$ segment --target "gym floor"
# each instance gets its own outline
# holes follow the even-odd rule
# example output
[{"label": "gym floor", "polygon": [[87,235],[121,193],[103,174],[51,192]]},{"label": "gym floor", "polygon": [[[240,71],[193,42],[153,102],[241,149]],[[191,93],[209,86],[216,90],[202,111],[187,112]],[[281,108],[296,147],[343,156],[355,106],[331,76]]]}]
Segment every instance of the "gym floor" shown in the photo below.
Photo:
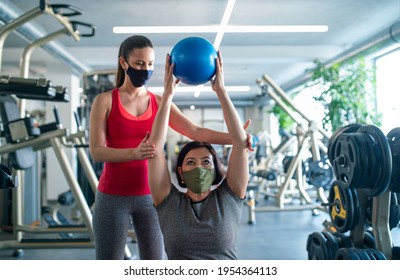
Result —
[{"label": "gym floor", "polygon": [[[289,210],[258,212],[255,213],[255,224],[249,224],[249,209],[246,205],[243,209],[242,220],[239,231],[238,250],[238,259],[245,260],[307,260],[308,256],[306,248],[307,239],[310,234],[316,231],[320,232],[324,229],[323,222],[330,221],[330,217],[326,212],[309,210]],[[14,250],[6,249],[0,251],[0,260],[15,260],[19,259],[26,260],[95,260],[94,248],[64,249],[55,248],[53,249],[25,249],[22,257],[13,257]],[[400,243],[399,232],[399,228],[392,229],[392,238],[395,245]],[[137,255],[137,245],[129,239],[128,244],[132,255]],[[0,240],[5,240],[12,239],[12,234],[0,231]],[[267,205],[271,203],[266,200],[257,202]]]}]

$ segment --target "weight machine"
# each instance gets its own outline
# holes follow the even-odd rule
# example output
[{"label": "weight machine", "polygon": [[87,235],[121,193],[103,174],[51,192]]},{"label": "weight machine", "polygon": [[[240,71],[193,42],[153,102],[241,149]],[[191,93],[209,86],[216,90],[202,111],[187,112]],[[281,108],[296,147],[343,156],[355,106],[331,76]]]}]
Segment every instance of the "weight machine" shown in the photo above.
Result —
[{"label": "weight machine", "polygon": [[[314,186],[310,189],[316,192],[315,197],[311,197],[306,187],[306,183],[304,173],[303,159],[307,148],[310,148],[312,159],[310,165],[314,166],[314,174],[310,175],[315,177],[313,184],[321,183],[324,177],[332,173],[330,165],[326,170],[326,163],[321,158],[321,151],[326,154],[327,148],[317,136],[318,132],[323,138],[328,139],[327,133],[318,127],[316,122],[307,117],[300,109],[296,107],[287,95],[266,73],[258,82],[261,87],[267,87],[267,94],[297,123],[296,134],[291,135],[278,146],[271,153],[267,158],[264,170],[268,171],[279,155],[286,152],[290,148],[297,144],[295,153],[288,164],[282,182],[279,182],[277,194],[273,194],[276,200],[276,206],[260,206],[250,207],[250,212],[279,211],[304,210],[320,210],[327,211],[326,207],[321,206],[320,202],[326,202],[325,190],[322,184]],[[268,184],[257,192],[261,194],[271,195],[268,189]],[[309,124],[305,130],[302,123],[294,113],[296,112]],[[294,204],[292,199],[287,199],[288,196],[292,198],[298,193],[300,202],[299,204]],[[295,178],[296,184],[294,188],[290,185]],[[254,212],[248,215],[254,218]],[[324,168],[320,167],[323,162]]]},{"label": "weight machine", "polygon": [[[68,17],[82,14],[79,10],[69,5],[49,5],[44,1],[40,1],[40,6],[5,24],[0,31],[0,37],[1,55],[6,37],[19,26],[43,14],[49,15],[57,20],[62,24],[63,28],[31,43],[24,50],[20,60],[20,77],[1,76],[1,94],[10,96],[8,100],[3,100],[2,119],[4,129],[6,133],[7,144],[0,146],[0,155],[13,155],[17,162],[22,162],[27,166],[13,166],[20,181],[22,181],[22,170],[32,166],[33,162],[26,164],[25,160],[34,157],[34,152],[51,147],[55,153],[77,203],[83,215],[84,225],[76,225],[69,227],[56,226],[42,227],[32,227],[23,223],[24,204],[23,191],[23,182],[19,188],[15,188],[12,193],[12,214],[13,220],[12,227],[15,240],[0,242],[0,249],[11,248],[16,249],[14,255],[21,255],[23,248],[79,247],[86,246],[94,247],[90,210],[81,192],[60,140],[67,135],[67,130],[63,128],[57,123],[47,124],[40,127],[32,127],[33,122],[25,115],[26,99],[33,99],[49,101],[69,102],[69,95],[65,87],[53,86],[49,80],[43,79],[28,79],[30,56],[35,49],[63,35],[71,35],[77,42],[81,36],[78,27],[82,24],[86,26],[91,25],[70,21]],[[64,233],[62,232],[88,233],[90,237],[71,240],[35,238],[31,239],[23,238],[25,233]],[[19,107],[10,95],[15,95],[18,99]],[[92,26],[92,34],[82,34],[86,36],[91,36],[95,33]],[[7,137],[7,132],[12,136]],[[66,10],[71,12],[62,12]]]},{"label": "weight machine", "polygon": [[[67,181],[74,200],[82,216],[83,224],[73,225],[66,225],[54,224],[47,227],[33,227],[23,223],[24,202],[23,193],[23,185],[12,189],[12,211],[14,240],[0,241],[0,249],[16,249],[13,255],[18,256],[22,254],[22,249],[29,248],[79,248],[94,247],[94,241],[91,212],[65,153],[65,148],[76,148],[80,163],[94,193],[98,183],[97,178],[89,161],[88,156],[83,150],[89,146],[85,142],[85,133],[78,125],[78,132],[71,134],[60,123],[56,113],[56,123],[44,124],[38,128],[33,126],[32,118],[25,116],[26,99],[32,99],[59,102],[69,102],[69,95],[65,87],[52,85],[51,81],[44,79],[28,79],[30,56],[35,49],[63,35],[70,35],[77,41],[82,37],[90,37],[94,35],[94,27],[89,24],[77,21],[71,21],[69,17],[82,14],[78,9],[70,5],[58,4],[49,4],[44,0],[40,0],[39,6],[4,25],[0,30],[0,62],[5,39],[10,33],[21,25],[43,14],[48,15],[60,22],[63,28],[33,42],[25,48],[20,60],[20,77],[0,76],[0,94],[6,96],[5,103],[2,107],[2,120],[4,129],[6,133],[6,144],[0,146],[0,155],[12,155],[15,162],[20,162],[23,166],[16,166],[15,171],[18,181],[22,181],[22,170],[30,167],[29,157],[34,153],[51,147],[54,151],[61,168]],[[76,233],[88,236],[83,238],[24,238],[24,233],[39,234],[59,234]],[[90,29],[89,33],[83,33],[77,29],[82,27]],[[126,247],[125,258],[132,258],[128,247]],[[18,99],[19,107],[11,95],[15,95]]]}]

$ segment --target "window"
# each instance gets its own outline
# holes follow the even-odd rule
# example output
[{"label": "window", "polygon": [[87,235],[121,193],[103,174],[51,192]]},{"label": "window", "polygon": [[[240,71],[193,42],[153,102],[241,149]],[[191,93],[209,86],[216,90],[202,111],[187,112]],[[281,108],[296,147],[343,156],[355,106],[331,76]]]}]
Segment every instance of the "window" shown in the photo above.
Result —
[{"label": "window", "polygon": [[400,85],[399,81],[400,65],[400,49],[399,49],[377,59],[376,60],[376,75],[377,97],[377,109],[382,115],[382,125],[381,129],[385,135],[391,130],[396,127],[400,127]]}]

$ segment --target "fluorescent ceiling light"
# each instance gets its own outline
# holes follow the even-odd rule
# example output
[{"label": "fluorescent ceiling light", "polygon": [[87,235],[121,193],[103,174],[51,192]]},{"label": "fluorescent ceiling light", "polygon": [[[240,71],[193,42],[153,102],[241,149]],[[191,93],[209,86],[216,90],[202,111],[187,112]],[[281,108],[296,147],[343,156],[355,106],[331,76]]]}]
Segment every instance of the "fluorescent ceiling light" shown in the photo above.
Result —
[{"label": "fluorescent ceiling light", "polygon": [[[227,86],[225,87],[228,92],[246,92],[250,91],[250,87],[248,86]],[[183,87],[179,86],[176,90],[176,92],[185,93],[192,93],[197,91],[199,86],[185,86]],[[163,93],[164,89],[163,87],[150,87],[147,89],[151,92],[156,93]],[[203,86],[202,88],[202,92],[213,92],[212,88],[209,86]]]},{"label": "fluorescent ceiling light", "polygon": [[328,25],[257,25],[252,26],[227,26],[224,30],[225,33],[255,33],[259,32],[262,33],[285,32],[328,32]]},{"label": "fluorescent ceiling light", "polygon": [[213,26],[119,26],[113,27],[113,32],[116,33],[216,33],[219,29],[219,25]]},{"label": "fluorescent ceiling light", "polygon": [[194,33],[216,33],[220,32],[229,33],[263,33],[286,32],[328,32],[328,25],[260,25],[238,26],[229,25],[225,26],[215,25],[211,25],[209,26],[119,26],[113,27],[113,32],[118,34],[123,33]]},{"label": "fluorescent ceiling light", "polygon": [[[229,0],[225,8],[225,10],[221,21],[213,44],[216,49],[219,49],[222,39],[224,35],[224,31],[226,26],[227,26],[233,10],[235,3],[236,0]],[[196,92],[195,95],[196,97]]]}]

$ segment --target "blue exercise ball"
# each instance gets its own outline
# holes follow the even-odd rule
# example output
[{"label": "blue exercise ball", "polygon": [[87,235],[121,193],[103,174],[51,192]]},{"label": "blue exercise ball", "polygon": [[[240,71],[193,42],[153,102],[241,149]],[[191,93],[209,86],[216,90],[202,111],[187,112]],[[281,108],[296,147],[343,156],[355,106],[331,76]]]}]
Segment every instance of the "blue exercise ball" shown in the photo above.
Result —
[{"label": "blue exercise ball", "polygon": [[171,52],[171,63],[175,63],[174,72],[174,76],[186,84],[191,85],[200,85],[207,82],[215,75],[216,69],[216,64],[217,52],[213,45],[206,39],[198,37],[188,37],[178,42],[173,48]]}]

